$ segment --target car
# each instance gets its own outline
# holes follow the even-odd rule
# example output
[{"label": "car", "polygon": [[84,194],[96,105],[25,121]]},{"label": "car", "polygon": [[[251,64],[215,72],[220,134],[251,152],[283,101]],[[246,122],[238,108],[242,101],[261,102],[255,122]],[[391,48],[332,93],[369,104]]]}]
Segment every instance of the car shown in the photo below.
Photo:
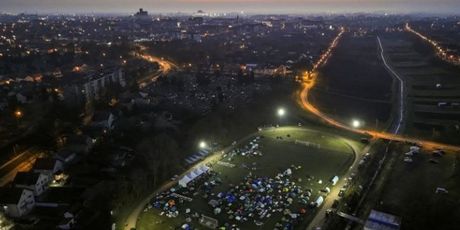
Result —
[{"label": "car", "polygon": [[332,216],[330,215],[333,214],[333,210],[329,209],[327,209],[325,213],[326,215],[326,217]]},{"label": "car", "polygon": [[343,197],[345,194],[345,190],[341,189],[338,194],[339,197]]},{"label": "car", "polygon": [[405,157],[404,160],[404,162],[408,163],[412,163],[413,161],[413,159],[409,157]]},{"label": "car", "polygon": [[179,176],[178,175],[174,175],[171,179],[171,181],[175,181]]},{"label": "car", "polygon": [[324,187],[326,188],[321,189],[321,192],[326,193],[330,193],[330,191],[331,191],[329,187]]},{"label": "car", "polygon": [[368,138],[361,138],[360,142],[361,140],[361,143],[365,144],[369,144],[370,142]]}]

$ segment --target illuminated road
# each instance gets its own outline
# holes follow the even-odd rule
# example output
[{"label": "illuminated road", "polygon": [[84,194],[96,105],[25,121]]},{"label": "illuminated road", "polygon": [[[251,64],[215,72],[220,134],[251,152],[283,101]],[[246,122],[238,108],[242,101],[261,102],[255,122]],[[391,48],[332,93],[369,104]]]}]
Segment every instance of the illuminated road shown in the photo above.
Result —
[{"label": "illuminated road", "polygon": [[375,138],[417,144],[427,149],[440,149],[457,152],[460,151],[460,147],[446,144],[438,143],[400,135],[379,131],[353,128],[325,114],[315,107],[309,100],[309,94],[311,89],[315,86],[318,75],[317,69],[324,64],[325,64],[331,55],[332,50],[337,46],[341,37],[344,32],[344,28],[333,41],[330,46],[314,66],[313,70],[311,72],[307,72],[302,78],[301,88],[297,94],[297,102],[303,109],[314,114],[327,123],[338,128],[365,135],[369,135]]},{"label": "illuminated road", "polygon": [[35,149],[31,148],[31,149],[26,150],[14,158],[7,162],[1,166],[0,167],[0,187],[4,186],[11,182],[14,178],[15,177],[17,172],[25,171],[29,171],[32,168],[33,164],[39,155],[37,151]]},{"label": "illuminated road", "polygon": [[398,79],[399,83],[399,103],[398,120],[394,130],[392,133],[396,134],[400,134],[401,126],[404,120],[405,108],[405,99],[404,101],[405,95],[405,87],[403,78],[395,71],[389,66],[386,60],[384,53],[384,49],[381,42],[380,37],[377,37],[377,39],[379,46],[381,52],[380,53],[381,58],[386,68],[392,75]]},{"label": "illuminated road", "polygon": [[146,87],[151,84],[157,81],[157,80],[161,75],[166,74],[175,69],[179,69],[177,65],[170,61],[165,60],[164,58],[160,58],[149,54],[147,54],[144,52],[147,48],[143,46],[139,46],[142,52],[138,53],[135,55],[149,62],[154,63],[158,63],[159,67],[159,69],[154,73],[142,78],[137,81],[138,84],[141,89]]},{"label": "illuminated road", "polygon": [[360,159],[361,160],[365,153],[369,152],[371,146],[369,145],[362,149],[353,142],[346,139],[347,138],[339,137],[342,140],[351,148],[354,153],[355,157],[353,162],[347,171],[339,180],[335,186],[330,187],[331,191],[328,195],[324,197],[324,201],[322,206],[318,209],[313,219],[311,220],[306,229],[309,230],[315,230],[317,227],[322,226],[327,219],[327,215],[326,213],[328,209],[332,209],[335,200],[340,200],[341,198],[339,195],[340,189],[344,187],[347,182],[347,178],[351,177],[352,174],[357,172],[359,163]]},{"label": "illuminated road", "polygon": [[409,23],[406,23],[405,28],[405,30],[409,32],[414,34],[423,40],[431,45],[435,50],[438,57],[447,62],[456,65],[460,65],[460,56],[452,54],[448,54],[448,50],[447,49],[442,47],[438,42],[431,39],[410,27]]}]

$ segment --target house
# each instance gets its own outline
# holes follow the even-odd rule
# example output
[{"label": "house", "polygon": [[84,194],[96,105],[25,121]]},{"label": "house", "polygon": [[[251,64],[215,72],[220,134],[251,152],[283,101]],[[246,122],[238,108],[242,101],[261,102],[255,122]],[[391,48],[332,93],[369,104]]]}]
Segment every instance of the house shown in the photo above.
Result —
[{"label": "house", "polygon": [[61,150],[55,154],[54,158],[60,161],[66,165],[71,163],[75,160],[76,156],[75,152],[69,150],[63,149],[65,150]]},{"label": "house", "polygon": [[68,230],[69,229],[74,229],[74,227],[76,223],[76,221],[74,217],[71,217],[67,218],[65,216],[57,226],[58,229]]},{"label": "house", "polygon": [[33,169],[34,172],[39,173],[44,173],[48,175],[52,176],[56,173],[63,170],[63,162],[57,159],[47,158],[38,158],[35,162]]},{"label": "house", "polygon": [[68,151],[71,151],[76,153],[77,154],[82,153],[86,153],[90,152],[90,151],[94,145],[96,140],[87,135],[86,135],[64,134],[57,139],[57,143],[59,148],[64,148]]},{"label": "house", "polygon": [[35,204],[34,196],[33,191],[27,189],[14,187],[12,188],[2,187],[0,190],[0,205],[1,209],[7,216],[14,217],[21,217],[27,214],[34,208]]},{"label": "house", "polygon": [[77,221],[75,220],[79,217],[78,216],[82,209],[82,205],[81,204],[77,202],[77,203],[71,206],[68,210],[64,212],[63,217],[63,218],[57,226],[58,229],[66,229],[64,230],[70,229],[74,229],[74,227]]},{"label": "house", "polygon": [[69,135],[66,139],[65,145],[65,149],[72,151],[76,153],[89,153],[93,146],[94,146],[95,140],[94,140],[90,137],[86,135]]},{"label": "house", "polygon": [[116,118],[114,114],[109,112],[103,111],[101,112],[96,112],[93,116],[91,125],[96,127],[105,128],[111,130],[114,128],[114,123]]},{"label": "house", "polygon": [[25,172],[18,172],[15,177],[13,181],[13,183],[14,187],[26,189],[33,191],[33,192],[35,196],[39,196],[48,188],[48,184],[49,184],[52,178],[48,175],[43,173]]},{"label": "house", "polygon": [[81,187],[50,187],[43,195],[37,198],[36,203],[37,207],[48,207],[52,208],[63,207],[67,207],[74,204],[78,202],[83,202],[82,195],[86,189]]},{"label": "house", "polygon": [[24,93],[17,93],[16,96],[16,100],[21,103],[24,104],[29,103],[30,99],[31,98],[27,95],[22,94]]}]

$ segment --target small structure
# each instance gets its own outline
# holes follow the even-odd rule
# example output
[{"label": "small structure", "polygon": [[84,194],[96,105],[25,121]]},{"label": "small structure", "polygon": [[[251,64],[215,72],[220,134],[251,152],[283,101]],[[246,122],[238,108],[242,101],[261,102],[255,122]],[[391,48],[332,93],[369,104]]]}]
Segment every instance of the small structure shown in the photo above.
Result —
[{"label": "small structure", "polygon": [[334,176],[331,181],[333,186],[335,186],[339,180],[339,177],[338,176]]},{"label": "small structure", "polygon": [[324,201],[324,198],[321,196],[319,196],[316,200],[316,201],[311,203],[311,206],[317,208],[315,207],[319,207]]},{"label": "small structure", "polygon": [[420,151],[420,147],[416,146],[411,146],[410,149],[411,152],[415,153],[419,153]]},{"label": "small structure", "polygon": [[55,158],[66,164],[68,164],[72,162],[76,157],[76,156],[75,152],[67,150],[61,150],[55,154]]},{"label": "small structure", "polygon": [[211,229],[215,229],[219,226],[218,224],[218,220],[210,217],[208,216],[202,215],[200,219],[199,218],[199,223],[206,227]]},{"label": "small structure", "polygon": [[183,177],[179,180],[178,184],[183,187],[187,187],[188,183],[189,183],[194,180],[198,177],[208,172],[210,168],[204,165],[201,166],[196,168]]},{"label": "small structure", "polygon": [[48,188],[48,184],[49,184],[51,180],[50,176],[44,173],[24,172],[18,172],[15,177],[13,182],[14,186],[14,187],[31,190],[34,194],[35,196],[39,196]]},{"label": "small structure", "polygon": [[447,194],[448,192],[448,190],[444,188],[440,187],[437,187],[435,192],[436,194],[441,193]]},{"label": "small structure", "polygon": [[51,176],[58,172],[63,170],[63,164],[60,160],[49,158],[38,158],[35,162],[33,169],[34,172],[39,173],[44,173]]},{"label": "small structure", "polygon": [[367,220],[363,229],[366,230],[399,230],[400,228],[401,220],[399,217],[386,213],[374,210],[372,210]]},{"label": "small structure", "polygon": [[61,221],[56,227],[58,229],[68,230],[69,229],[74,229],[75,223],[76,225],[76,220],[78,216],[82,209],[82,205],[78,203],[75,205],[74,205],[67,210],[63,215],[63,219]]},{"label": "small structure", "polygon": [[13,217],[20,217],[30,212],[34,208],[35,204],[34,196],[33,191],[28,189],[18,188],[8,188],[2,187],[4,188],[0,188],[0,207],[2,207],[2,211],[8,216]]}]

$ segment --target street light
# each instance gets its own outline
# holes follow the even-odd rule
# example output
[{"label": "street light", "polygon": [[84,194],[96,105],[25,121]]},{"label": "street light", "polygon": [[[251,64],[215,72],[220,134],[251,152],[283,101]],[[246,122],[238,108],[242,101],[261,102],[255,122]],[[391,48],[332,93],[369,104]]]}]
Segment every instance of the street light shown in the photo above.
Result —
[{"label": "street light", "polygon": [[283,117],[286,113],[285,109],[283,108],[279,108],[277,112],[277,113],[279,117]]},{"label": "street light", "polygon": [[199,146],[199,148],[203,149],[207,147],[207,143],[204,141],[200,141]]},{"label": "street light", "polygon": [[14,113],[15,117],[19,119],[19,117],[20,119],[23,115],[22,111],[18,110],[17,109]]},{"label": "street light", "polygon": [[354,119],[352,122],[352,124],[353,128],[357,128],[361,127],[361,122],[358,120]]},{"label": "street light", "polygon": [[16,119],[17,124],[18,128],[20,126],[21,118],[23,117],[23,113],[22,111],[18,109],[18,111],[17,109],[14,113],[14,115]]}]

